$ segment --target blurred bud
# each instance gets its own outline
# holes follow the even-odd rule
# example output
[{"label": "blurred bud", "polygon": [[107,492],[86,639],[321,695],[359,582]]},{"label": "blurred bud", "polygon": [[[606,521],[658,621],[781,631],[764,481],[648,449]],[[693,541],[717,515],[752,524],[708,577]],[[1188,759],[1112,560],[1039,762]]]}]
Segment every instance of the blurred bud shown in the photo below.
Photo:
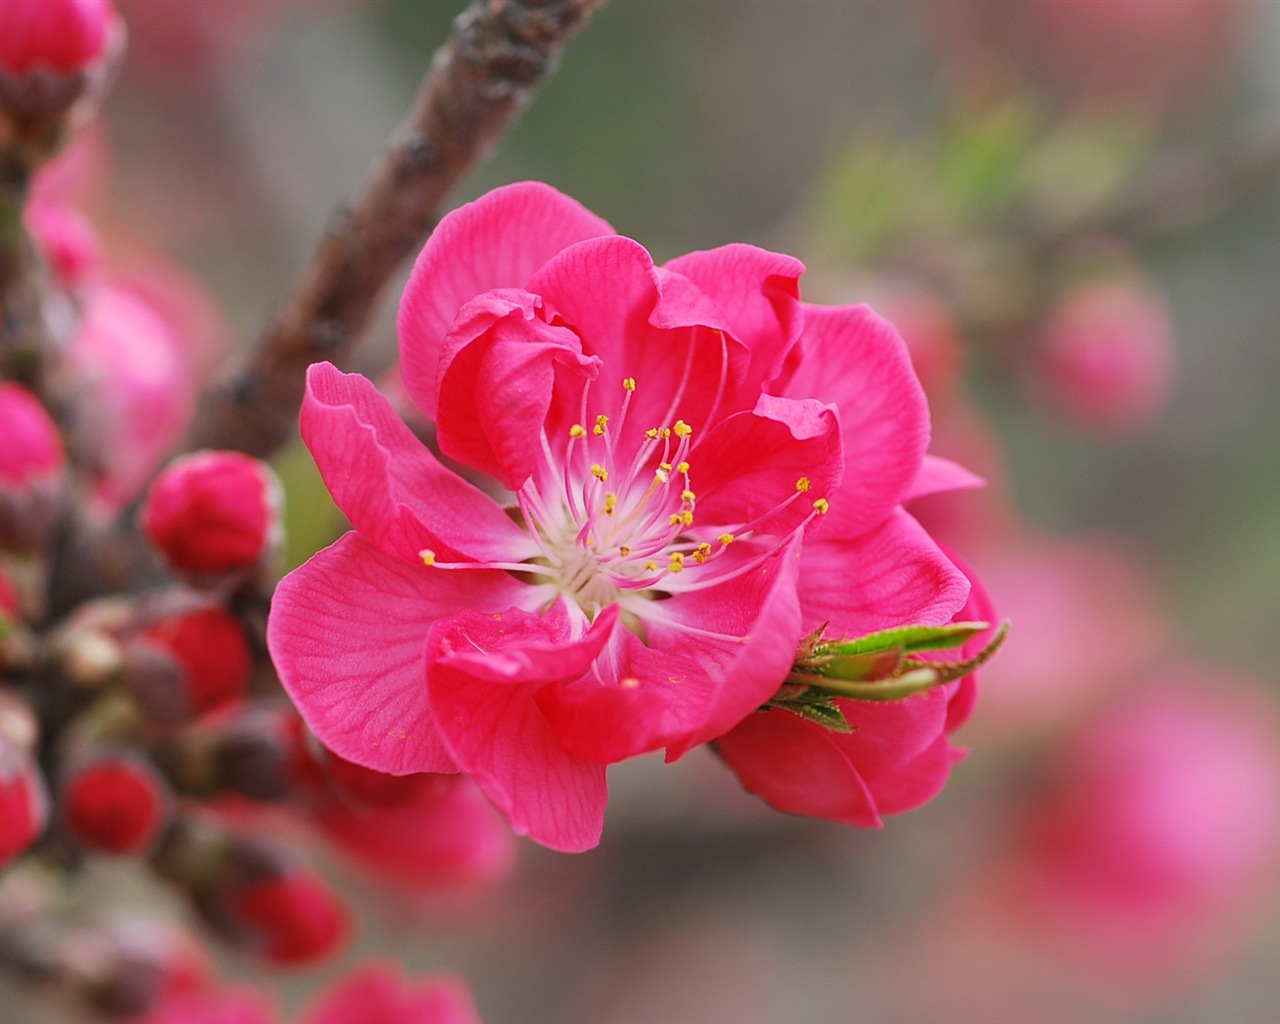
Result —
[{"label": "blurred bud", "polygon": [[58,429],[41,404],[29,391],[14,383],[0,382],[0,458],[0,548],[32,552],[41,549],[50,536],[65,463],[65,453]]},{"label": "blurred bud", "polygon": [[943,301],[921,286],[906,281],[893,283],[873,304],[878,312],[896,326],[910,353],[913,366],[932,404],[942,401],[953,394],[959,381],[963,359],[963,341],[959,324],[954,313]]},{"label": "blurred bud", "polygon": [[102,249],[98,234],[86,217],[74,208],[56,203],[33,201],[28,203],[23,212],[24,225],[62,285],[71,290],[79,288],[102,263]]},{"label": "blurred bud", "polygon": [[198,908],[210,925],[235,946],[279,965],[297,965],[315,962],[336,951],[346,939],[350,929],[349,914],[322,877],[301,863],[285,848],[240,836],[234,842],[217,875],[193,893]]},{"label": "blurred bud", "polygon": [[154,768],[134,752],[106,752],[68,768],[62,781],[59,804],[60,818],[69,835],[87,849],[111,854],[134,855],[149,851],[172,812],[172,799],[167,785]]},{"label": "blurred bud", "polygon": [[373,807],[396,807],[412,803],[428,788],[445,777],[434,773],[413,773],[405,775],[392,775],[350,762],[316,743],[317,755],[333,789],[340,795],[358,804]]},{"label": "blurred bud", "polygon": [[0,686],[0,742],[7,742],[19,749],[29,752],[34,752],[39,738],[39,724],[34,713],[26,702],[6,688]]},{"label": "blurred bud", "polygon": [[291,705],[282,704],[254,707],[231,722],[216,740],[213,756],[213,770],[218,788],[227,789],[254,800],[271,801],[320,792],[326,786],[323,776],[306,748],[302,721]]},{"label": "blurred bud", "polygon": [[192,933],[173,919],[137,913],[124,913],[97,924],[72,930],[60,938],[56,955],[62,982],[81,994],[91,1007],[105,1014],[131,1016],[146,1012],[171,994],[192,992],[204,985],[211,972],[210,957]]},{"label": "blurred bud", "polygon": [[1049,313],[1032,366],[1032,385],[1054,408],[1078,426],[1102,432],[1121,432],[1146,426],[1164,409],[1170,394],[1173,372],[1173,337],[1163,297],[1153,285],[1114,281],[1088,283],[1063,295]]},{"label": "blurred bud", "polygon": [[100,285],[86,294],[84,315],[66,350],[66,362],[76,401],[75,437],[86,462],[89,479],[89,511],[99,517],[113,515],[137,495],[161,460],[175,445],[187,427],[195,402],[195,374],[183,340],[176,335],[167,320],[139,296],[113,285]]},{"label": "blurred bud", "polygon": [[123,25],[111,0],[1,0],[0,5],[0,145],[19,141],[29,148],[24,160],[33,166],[51,153],[67,130],[85,122],[95,109],[105,87],[111,63],[123,44]]},{"label": "blurred bud", "polygon": [[165,998],[136,1024],[275,1024],[280,1019],[273,1003],[263,994],[251,988],[240,986],[233,987],[221,986],[173,994]]},{"label": "blurred bud", "polygon": [[226,707],[243,696],[253,667],[248,641],[238,621],[218,605],[159,618],[127,642],[125,680],[142,710],[151,719],[166,724],[179,724]]},{"label": "blurred bud", "polygon": [[279,545],[282,491],[276,476],[266,464],[241,453],[228,451],[203,451],[174,459],[152,484],[142,511],[142,524],[147,536],[175,571],[199,579],[252,569],[270,561]]},{"label": "blurred bud", "polygon": [[102,57],[107,47],[109,29],[116,16],[110,0],[5,0],[0,5],[0,68],[14,75],[24,75],[41,68],[56,72],[78,72]]},{"label": "blurred bud", "polygon": [[449,975],[430,976],[416,983],[405,975],[399,965],[391,961],[372,961],[359,966],[321,992],[299,1017],[300,1024],[351,1024],[358,1021],[362,1024],[481,1024],[466,983],[460,978]]},{"label": "blurred bud", "polygon": [[48,818],[48,802],[42,776],[30,752],[0,731],[0,867],[4,866],[29,847],[43,831]]}]

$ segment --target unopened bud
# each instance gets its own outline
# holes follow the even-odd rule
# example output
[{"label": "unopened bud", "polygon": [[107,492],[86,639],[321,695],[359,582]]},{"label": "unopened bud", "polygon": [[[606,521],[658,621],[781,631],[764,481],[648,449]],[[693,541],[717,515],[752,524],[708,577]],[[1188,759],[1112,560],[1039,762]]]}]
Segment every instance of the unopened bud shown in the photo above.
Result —
[{"label": "unopened bud", "polygon": [[68,833],[81,845],[91,850],[122,855],[138,854],[149,851],[172,812],[172,801],[167,785],[152,766],[134,753],[113,752],[100,755],[69,770],[60,790],[60,818]]},{"label": "unopened bud", "polygon": [[4,866],[29,847],[43,831],[48,818],[48,803],[42,776],[30,752],[0,733],[0,867]]},{"label": "unopened bud", "polygon": [[255,800],[272,801],[322,792],[326,786],[324,776],[307,749],[302,722],[292,706],[281,705],[256,707],[232,721],[218,738],[214,752],[214,774],[219,786]]},{"label": "unopened bud", "polygon": [[157,478],[146,498],[142,514],[145,533],[175,571],[198,580],[254,569],[272,560],[280,539],[281,488],[275,475],[265,463],[234,451],[203,451],[175,459]]},{"label": "unopened bud", "polygon": [[0,382],[0,488],[0,549],[34,552],[40,550],[49,537],[65,464],[64,448],[57,427],[33,394],[17,384]]},{"label": "unopened bud", "polygon": [[214,606],[164,618],[147,627],[127,644],[125,681],[145,714],[156,722],[176,725],[228,706],[243,696],[253,666],[247,639],[238,621],[220,607]]},{"label": "unopened bud", "polygon": [[285,848],[242,837],[236,840],[219,876],[195,894],[197,906],[210,924],[233,944],[279,965],[297,965],[314,962],[336,951],[349,935],[349,914],[322,878],[300,862]]}]

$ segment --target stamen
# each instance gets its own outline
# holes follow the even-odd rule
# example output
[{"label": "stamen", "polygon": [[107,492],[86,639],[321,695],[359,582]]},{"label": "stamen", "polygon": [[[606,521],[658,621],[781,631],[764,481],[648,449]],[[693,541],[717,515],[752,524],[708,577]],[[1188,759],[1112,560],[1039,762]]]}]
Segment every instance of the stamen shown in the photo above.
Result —
[{"label": "stamen", "polygon": [[608,516],[613,516],[614,514],[617,502],[617,495],[612,492],[607,492],[604,499],[603,512]]},{"label": "stamen", "polygon": [[602,482],[607,481],[608,477],[608,471],[598,464],[593,464],[591,468],[591,472],[594,477]]},{"label": "stamen", "polygon": [[692,433],[692,427],[687,424],[682,419],[678,419],[673,428],[675,435],[681,439],[688,438]]},{"label": "stamen", "polygon": [[571,426],[570,431],[569,431],[571,438],[580,438],[586,436],[586,429],[580,424],[576,423]]},{"label": "stamen", "polygon": [[628,377],[623,379],[622,386],[626,391],[633,392],[636,390],[636,382],[634,377]]},{"label": "stamen", "polygon": [[726,532],[719,535],[717,538],[720,544],[726,547],[735,540],[735,536],[731,533]]},{"label": "stamen", "polygon": [[801,476],[796,483],[796,490],[800,492],[806,492],[810,490],[812,485],[810,479],[806,476]]},{"label": "stamen", "polygon": [[603,436],[609,420],[608,416],[604,414],[597,415],[595,424],[593,428],[593,433],[597,436]]},{"label": "stamen", "polygon": [[669,570],[673,573],[680,573],[684,567],[684,555],[679,552],[672,552],[669,558]]},{"label": "stamen", "polygon": [[682,474],[688,474],[690,467],[690,463],[686,461],[681,461],[675,467],[677,471]]},{"label": "stamen", "polygon": [[821,498],[814,501],[813,506],[816,513],[820,515],[826,514],[829,510],[829,503],[826,498]]},{"label": "stamen", "polygon": [[425,565],[432,566],[436,564],[436,556],[434,552],[429,549],[422,549],[418,554]]}]

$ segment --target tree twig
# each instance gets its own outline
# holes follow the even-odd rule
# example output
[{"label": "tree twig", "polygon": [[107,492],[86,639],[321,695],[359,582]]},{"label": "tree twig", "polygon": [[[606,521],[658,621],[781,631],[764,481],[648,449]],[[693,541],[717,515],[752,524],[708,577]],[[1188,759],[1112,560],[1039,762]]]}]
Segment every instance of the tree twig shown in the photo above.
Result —
[{"label": "tree twig", "polygon": [[398,128],[358,198],[340,213],[297,279],[293,293],[234,371],[203,394],[187,448],[232,448],[260,457],[269,455],[292,435],[303,392],[306,367],[323,358],[340,364],[349,356],[369,320],[383,285],[428,236],[443,198],[482,157],[532,97],[534,90],[555,68],[564,46],[603,0],[472,0],[441,48],[407,118]]}]

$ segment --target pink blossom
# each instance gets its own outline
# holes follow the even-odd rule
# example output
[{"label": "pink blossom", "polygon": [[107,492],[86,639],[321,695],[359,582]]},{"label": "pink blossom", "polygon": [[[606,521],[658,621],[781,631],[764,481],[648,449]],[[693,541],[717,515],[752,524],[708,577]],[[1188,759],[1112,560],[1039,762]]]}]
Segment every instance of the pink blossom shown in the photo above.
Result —
[{"label": "pink blossom", "polygon": [[561,850],[582,850],[598,842],[606,798],[605,765],[665,746],[669,760],[730,730],[778,692],[805,635],[825,621],[832,635],[854,636],[902,622],[944,623],[964,604],[969,583],[900,506],[937,465],[924,461],[929,432],[926,402],[897,332],[864,306],[824,309],[799,302],[799,261],[742,244],[693,253],[657,268],[646,251],[571,200],[542,184],[524,183],[497,190],[445,217],[416,262],[399,314],[405,391],[435,424],[440,450],[469,473],[458,476],[422,447],[370,382],[321,363],[310,370],[300,427],[329,489],[355,529],[281,582],[273,606],[267,639],[284,685],[321,741],[343,757],[390,773],[466,771],[518,832]]},{"label": "pink blossom", "polygon": [[0,381],[0,434],[5,440],[0,446],[0,549],[36,550],[46,541],[50,532],[65,463],[65,452],[58,428],[35,396],[18,384]]},{"label": "pink blossom", "polygon": [[466,983],[453,975],[433,975],[416,982],[406,977],[398,965],[389,961],[370,961],[360,966],[323,991],[301,1014],[297,1024],[481,1024]]},{"label": "pink blossom", "polygon": [[278,1024],[280,1018],[273,1001],[260,992],[246,986],[223,985],[168,993],[157,1005],[140,1020],[138,1024]]},{"label": "pink blossom", "polygon": [[40,69],[66,73],[80,71],[104,55],[112,31],[116,31],[119,19],[111,0],[0,0],[0,68],[14,75],[25,75]]},{"label": "pink blossom", "polygon": [[6,733],[0,731],[0,867],[3,867],[34,843],[44,829],[48,816],[48,802],[42,774],[30,752]]}]

